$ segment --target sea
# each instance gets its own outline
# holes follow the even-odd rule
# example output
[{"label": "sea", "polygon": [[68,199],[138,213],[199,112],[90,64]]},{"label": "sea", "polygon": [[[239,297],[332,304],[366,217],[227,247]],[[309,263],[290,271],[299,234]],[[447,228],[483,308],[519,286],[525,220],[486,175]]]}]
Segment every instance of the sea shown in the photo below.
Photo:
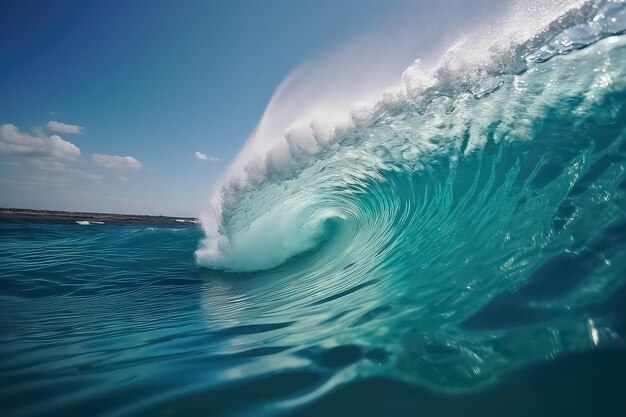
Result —
[{"label": "sea", "polygon": [[471,36],[455,43],[430,66],[417,62],[404,72],[401,85],[329,132],[313,122],[282,137],[224,181],[200,223],[155,224],[4,218],[0,222],[0,416],[65,416],[320,416],[626,416],[626,4],[622,1],[581,1],[528,32],[503,32],[483,43]]}]

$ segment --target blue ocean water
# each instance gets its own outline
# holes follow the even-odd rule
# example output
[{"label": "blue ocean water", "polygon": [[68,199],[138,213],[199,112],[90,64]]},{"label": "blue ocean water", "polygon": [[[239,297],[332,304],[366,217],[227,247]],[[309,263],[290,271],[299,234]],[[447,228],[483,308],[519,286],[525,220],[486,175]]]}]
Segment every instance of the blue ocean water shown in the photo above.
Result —
[{"label": "blue ocean water", "polygon": [[4,416],[263,416],[568,415],[623,415],[626,409],[626,58],[626,7],[622,1],[593,1],[571,10],[532,35],[502,49],[490,47],[487,60],[464,62],[455,47],[435,69],[423,70],[417,64],[405,73],[406,88],[380,101],[364,116],[320,139],[313,124],[306,134],[289,134],[284,142],[223,186],[212,212],[199,225],[156,226],[116,223],[82,225],[71,222],[4,220],[0,222],[0,399]]}]

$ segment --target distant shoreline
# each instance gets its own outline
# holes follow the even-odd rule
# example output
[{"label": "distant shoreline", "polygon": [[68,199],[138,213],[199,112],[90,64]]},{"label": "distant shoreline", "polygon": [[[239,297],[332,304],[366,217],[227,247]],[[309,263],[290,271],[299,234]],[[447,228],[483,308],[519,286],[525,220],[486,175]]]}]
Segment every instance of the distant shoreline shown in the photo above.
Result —
[{"label": "distant shoreline", "polygon": [[111,213],[77,212],[12,208],[0,208],[0,220],[10,219],[17,220],[46,220],[96,222],[120,222],[129,223],[160,224],[166,224],[197,223],[198,219],[190,217],[177,217],[146,215],[119,214]]}]

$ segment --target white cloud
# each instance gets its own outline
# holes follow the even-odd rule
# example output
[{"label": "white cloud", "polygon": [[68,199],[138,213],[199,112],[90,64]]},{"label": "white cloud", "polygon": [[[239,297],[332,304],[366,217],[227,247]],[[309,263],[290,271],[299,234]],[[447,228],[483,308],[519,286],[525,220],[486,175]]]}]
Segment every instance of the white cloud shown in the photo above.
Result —
[{"label": "white cloud", "polygon": [[[78,190],[79,187],[92,183],[98,183],[102,181],[102,176],[93,174],[80,170],[71,168],[60,162],[49,158],[31,158],[24,162],[10,165],[10,171],[6,171],[7,175],[0,177],[0,182],[15,189],[21,189],[26,193],[35,198],[38,192],[32,190],[36,187],[44,192],[48,192],[54,188],[72,188]],[[36,198],[44,198],[40,196]]]},{"label": "white cloud", "polygon": [[74,160],[78,158],[81,153],[79,148],[70,142],[63,139],[57,135],[47,136],[38,131],[32,134],[21,132],[15,125],[9,124],[0,125],[0,153],[13,154],[19,154],[36,158],[41,158],[64,160]]},{"label": "white cloud", "polygon": [[92,154],[92,161],[101,166],[108,168],[117,170],[122,171],[133,169],[139,169],[143,167],[143,164],[132,156],[121,156],[101,154]]},{"label": "white cloud", "polygon": [[197,151],[194,153],[197,160],[207,160],[213,162],[218,161],[219,159],[215,157],[211,156],[208,155],[198,151]]},{"label": "white cloud", "polygon": [[80,134],[85,129],[82,127],[77,125],[73,125],[60,122],[56,121],[49,121],[46,126],[50,130],[54,132],[60,133],[73,134]]}]

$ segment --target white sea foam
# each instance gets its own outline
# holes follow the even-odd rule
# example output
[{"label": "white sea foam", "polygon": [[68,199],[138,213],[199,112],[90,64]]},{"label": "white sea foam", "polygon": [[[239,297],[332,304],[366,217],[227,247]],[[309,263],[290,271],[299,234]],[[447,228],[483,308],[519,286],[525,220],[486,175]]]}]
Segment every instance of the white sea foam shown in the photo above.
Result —
[{"label": "white sea foam", "polygon": [[381,43],[376,49],[371,47],[369,37],[367,47],[357,41],[322,59],[303,65],[287,76],[275,91],[258,125],[236,158],[226,171],[220,187],[239,187],[264,181],[269,171],[284,172],[300,164],[299,160],[315,153],[346,131],[369,121],[376,110],[413,100],[432,87],[450,88],[470,83],[492,72],[510,70],[509,66],[517,64],[515,48],[546,30],[548,25],[569,10],[579,7],[586,2],[578,0],[547,1],[528,1],[506,2],[507,6],[501,16],[491,16],[489,22],[462,35],[448,47],[440,58],[428,62],[418,59],[406,69],[400,79],[397,65],[382,65],[373,57],[384,48],[393,48],[392,44]]}]

